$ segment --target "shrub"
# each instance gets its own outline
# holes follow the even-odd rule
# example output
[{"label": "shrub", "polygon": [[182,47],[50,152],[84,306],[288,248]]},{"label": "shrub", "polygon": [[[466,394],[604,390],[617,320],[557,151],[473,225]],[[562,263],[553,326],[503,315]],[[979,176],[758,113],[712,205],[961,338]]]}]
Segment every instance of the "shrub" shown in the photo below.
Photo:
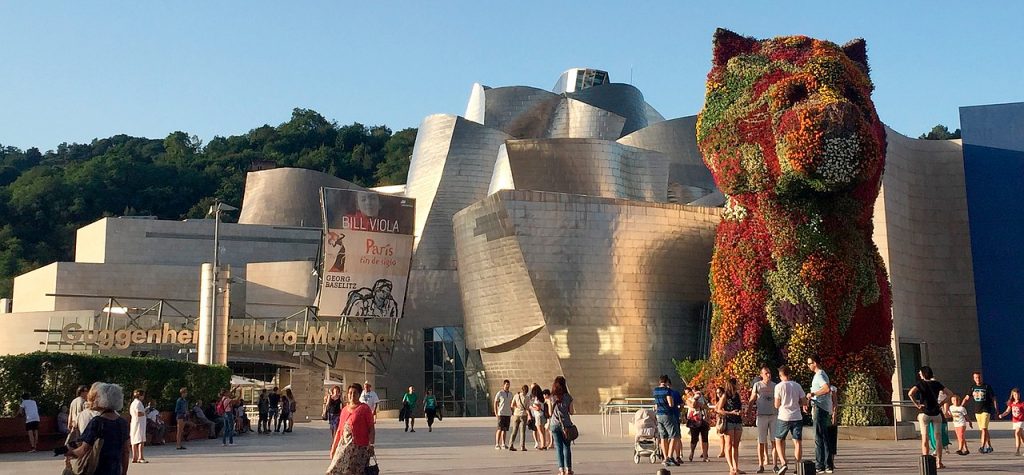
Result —
[{"label": "shrub", "polygon": [[678,360],[672,359],[678,375],[683,386],[689,386],[692,379],[699,374],[703,367],[705,362],[703,359],[690,359]]},{"label": "shrub", "polygon": [[76,386],[100,381],[119,384],[124,390],[127,408],[133,389],[143,389],[159,410],[172,410],[180,387],[188,387],[191,399],[213,400],[221,389],[228,388],[232,370],[223,366],[209,366],[186,362],[155,358],[135,358],[114,356],[37,352],[31,354],[0,356],[0,415],[11,416],[16,412],[21,395],[27,392],[38,402],[41,414],[55,416],[61,404],[68,404],[75,396]]}]

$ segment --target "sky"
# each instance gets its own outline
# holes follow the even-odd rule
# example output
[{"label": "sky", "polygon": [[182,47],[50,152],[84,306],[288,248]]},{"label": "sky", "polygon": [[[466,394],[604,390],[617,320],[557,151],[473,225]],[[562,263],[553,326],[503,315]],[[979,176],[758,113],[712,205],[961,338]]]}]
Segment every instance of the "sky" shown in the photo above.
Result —
[{"label": "sky", "polygon": [[585,2],[489,1],[96,1],[0,0],[0,145],[49,150],[64,142],[84,143],[117,134],[162,138],[179,129],[204,139],[244,133],[263,124],[277,125],[288,120],[294,107],[309,108],[340,124],[386,125],[394,130],[417,126],[425,116],[436,113],[463,114],[474,81],[491,87],[521,85],[551,89],[561,72],[574,66],[607,70],[613,82],[633,83],[666,118],[694,115],[702,108],[705,78],[710,67],[712,34],[718,26],[759,38],[800,34],[842,43],[856,37],[866,38],[875,91],[873,97],[881,120],[900,133],[915,137],[939,124],[959,128],[959,106],[1024,101],[1024,2],[863,1],[829,2],[749,1],[591,1]]}]

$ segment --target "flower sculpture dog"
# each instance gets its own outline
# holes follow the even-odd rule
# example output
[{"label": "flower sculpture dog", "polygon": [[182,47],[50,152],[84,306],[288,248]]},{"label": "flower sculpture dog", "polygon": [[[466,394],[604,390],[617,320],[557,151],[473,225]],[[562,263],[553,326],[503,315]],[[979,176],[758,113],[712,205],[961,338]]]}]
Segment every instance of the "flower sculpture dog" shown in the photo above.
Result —
[{"label": "flower sculpture dog", "polygon": [[[891,296],[886,270],[872,239],[872,214],[882,175],[886,146],[885,132],[872,103],[865,42],[859,38],[843,46],[799,35],[759,41],[720,29],[715,33],[713,67],[707,78],[705,105],[697,122],[697,138],[703,157],[727,201],[716,239],[710,278],[713,306],[711,355],[700,377],[713,385],[733,376],[745,384],[755,378],[761,365],[777,366],[784,363],[801,370],[808,355],[820,355],[845,403],[866,403],[889,399],[894,363],[891,348]],[[877,409],[843,411],[844,424],[882,424],[885,414]],[[796,371],[805,387],[811,377],[807,371]]]}]

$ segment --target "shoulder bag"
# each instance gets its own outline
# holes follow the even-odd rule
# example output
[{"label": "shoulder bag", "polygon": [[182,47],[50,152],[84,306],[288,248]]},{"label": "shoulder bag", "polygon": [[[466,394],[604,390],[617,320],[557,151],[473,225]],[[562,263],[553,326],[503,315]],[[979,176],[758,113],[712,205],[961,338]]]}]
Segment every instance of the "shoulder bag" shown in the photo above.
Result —
[{"label": "shoulder bag", "polygon": [[92,419],[99,425],[97,429],[97,437],[91,447],[91,450],[87,452],[80,457],[67,459],[64,475],[93,475],[97,470],[100,454],[104,444],[104,433],[102,422],[95,420],[103,416],[99,415]]},{"label": "shoulder bag", "polygon": [[375,455],[375,453],[372,457],[372,465],[368,463],[364,471],[365,475],[380,475],[380,470],[379,465]]},{"label": "shoulder bag", "polygon": [[[563,437],[565,438],[567,442],[572,442],[576,440],[579,436],[579,432],[577,427],[573,424],[568,425],[564,423],[561,417],[561,411],[554,411],[558,416],[558,420],[562,428]],[[556,406],[561,404],[561,400]],[[568,410],[568,407],[565,409]]]}]

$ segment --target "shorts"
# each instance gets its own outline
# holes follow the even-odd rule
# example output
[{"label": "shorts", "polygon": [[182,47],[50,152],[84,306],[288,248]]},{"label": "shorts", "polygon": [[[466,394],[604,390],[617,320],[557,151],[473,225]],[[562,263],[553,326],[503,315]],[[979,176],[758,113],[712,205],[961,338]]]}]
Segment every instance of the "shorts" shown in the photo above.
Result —
[{"label": "shorts", "polygon": [[1013,422],[1012,425],[1012,429],[1015,431],[1020,430],[1024,424],[1024,422]]},{"label": "shorts", "polygon": [[758,444],[767,444],[774,433],[777,417],[776,415],[756,416],[756,426],[758,430]]},{"label": "shorts", "polygon": [[31,422],[26,422],[25,427],[26,427],[26,431],[37,431],[39,428],[40,422],[38,421],[33,421]]},{"label": "shorts", "polygon": [[796,421],[776,421],[776,426],[775,439],[780,440],[785,440],[788,434],[792,434],[793,440],[802,440],[802,432],[803,422],[801,419]]},{"label": "shorts", "polygon": [[978,428],[984,430],[989,428],[990,418],[991,414],[987,412],[977,412],[976,415],[976,419],[978,424]]},{"label": "shorts", "polygon": [[742,422],[726,422],[724,426],[724,432],[732,432],[737,431],[742,432],[743,426]]},{"label": "shorts", "polygon": [[511,416],[499,416],[497,425],[498,429],[504,431],[508,431],[510,426]]},{"label": "shorts", "polygon": [[954,427],[955,432],[958,439],[959,440],[963,440],[965,437],[965,433],[966,427],[964,426],[957,426],[959,427]]},{"label": "shorts", "polygon": [[656,417],[659,435],[660,438],[666,440],[680,438],[680,426],[678,418],[670,414],[658,414]]}]

